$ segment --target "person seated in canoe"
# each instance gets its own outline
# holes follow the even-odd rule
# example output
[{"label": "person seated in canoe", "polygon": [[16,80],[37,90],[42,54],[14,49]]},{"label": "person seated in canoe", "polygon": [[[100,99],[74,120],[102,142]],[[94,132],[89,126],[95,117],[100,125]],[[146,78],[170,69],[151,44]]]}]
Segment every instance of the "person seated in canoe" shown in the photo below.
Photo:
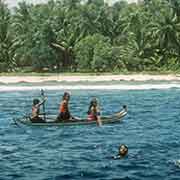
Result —
[{"label": "person seated in canoe", "polygon": [[35,99],[33,100],[32,111],[31,118],[30,118],[33,123],[37,123],[46,122],[39,116],[40,114],[40,106],[44,104],[47,99],[48,98],[44,98],[42,102],[41,103],[39,99]]},{"label": "person seated in canoe", "polygon": [[59,114],[56,121],[57,122],[69,120],[72,118],[69,110],[69,106],[70,94],[67,92],[65,92],[62,98],[62,100],[60,104],[59,110]]},{"label": "person seated in canoe", "polygon": [[114,156],[113,159],[121,159],[125,157],[128,153],[128,148],[125,144],[121,144],[119,147],[119,150],[118,155]]},{"label": "person seated in canoe", "polygon": [[88,111],[88,121],[96,121],[99,126],[103,125],[102,124],[100,114],[100,108],[99,107],[97,98],[93,98],[90,102],[90,103]]}]

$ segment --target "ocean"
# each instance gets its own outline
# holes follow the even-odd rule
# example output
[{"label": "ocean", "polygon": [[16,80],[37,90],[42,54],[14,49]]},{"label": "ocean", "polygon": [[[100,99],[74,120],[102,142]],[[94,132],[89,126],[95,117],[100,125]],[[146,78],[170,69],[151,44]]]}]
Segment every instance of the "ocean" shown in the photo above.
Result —
[{"label": "ocean", "polygon": [[[64,83],[58,84],[52,81],[51,83],[31,84],[22,83],[18,84],[0,84],[0,152],[0,180],[64,180],[68,179],[73,180],[89,180],[93,179],[104,180],[180,180],[180,82],[123,82],[100,83],[96,84],[90,83]],[[71,113],[75,116],[82,117],[86,117],[88,106],[91,98],[96,97],[99,99],[101,110],[103,116],[110,115],[121,110],[123,105],[127,105],[128,109],[128,114],[124,118],[122,122],[118,124],[111,124],[100,127],[94,125],[90,126],[62,127],[31,127],[24,125],[15,125],[12,119],[21,117],[26,114],[31,112],[32,99],[40,97],[40,89],[44,89],[47,97],[46,110],[47,114],[58,114],[58,106],[64,91],[71,91],[70,107]],[[122,159],[114,160],[112,157],[117,154],[118,148],[120,144],[126,144],[129,149],[128,156]]]}]

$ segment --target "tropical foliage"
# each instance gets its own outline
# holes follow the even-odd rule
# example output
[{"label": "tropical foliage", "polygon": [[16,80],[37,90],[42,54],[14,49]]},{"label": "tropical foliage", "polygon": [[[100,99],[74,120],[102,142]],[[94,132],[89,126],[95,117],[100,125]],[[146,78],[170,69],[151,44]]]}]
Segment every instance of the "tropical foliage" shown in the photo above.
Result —
[{"label": "tropical foliage", "polygon": [[0,0],[0,72],[8,72],[17,71],[26,72],[31,71],[42,72],[46,71],[51,72],[106,72],[143,71],[157,71],[162,70],[167,71],[169,70],[176,71],[180,70],[180,4],[179,0],[145,0],[138,3],[133,3],[129,4],[125,1],[120,1],[110,5],[101,0],[51,0],[46,3],[33,5],[29,4],[25,1],[20,3],[13,9],[8,7],[5,1]]}]

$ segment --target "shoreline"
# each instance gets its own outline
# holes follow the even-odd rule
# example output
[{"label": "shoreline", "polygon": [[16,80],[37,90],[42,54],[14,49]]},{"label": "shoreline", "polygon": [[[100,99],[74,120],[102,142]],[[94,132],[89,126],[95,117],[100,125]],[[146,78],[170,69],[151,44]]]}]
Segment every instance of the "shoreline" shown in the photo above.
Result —
[{"label": "shoreline", "polygon": [[173,74],[161,75],[156,75],[142,74],[118,75],[61,75],[57,74],[59,75],[48,75],[46,76],[38,75],[16,76],[10,76],[12,75],[5,76],[7,75],[0,76],[0,83],[8,84],[9,83],[35,83],[50,82],[54,81],[59,82],[99,82],[122,81],[128,81],[126,82],[133,81],[141,82],[146,81],[180,81],[180,74],[178,75]]}]

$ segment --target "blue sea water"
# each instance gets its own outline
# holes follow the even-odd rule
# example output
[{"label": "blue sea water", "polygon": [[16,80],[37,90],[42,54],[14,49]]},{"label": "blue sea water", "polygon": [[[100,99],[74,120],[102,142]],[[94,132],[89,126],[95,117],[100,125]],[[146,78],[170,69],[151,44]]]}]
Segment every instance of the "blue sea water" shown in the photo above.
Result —
[{"label": "blue sea water", "polygon": [[[103,115],[109,115],[120,110],[122,105],[126,104],[128,107],[128,114],[122,123],[111,125],[105,125],[101,127],[94,126],[62,127],[29,127],[21,125],[19,128],[12,123],[12,117],[20,117],[31,110],[31,101],[40,94],[38,90],[28,91],[1,91],[0,97],[0,180],[62,180],[66,179],[77,180],[89,180],[93,179],[106,180],[180,180],[180,166],[177,164],[180,157],[180,89],[176,88],[171,89],[137,90],[72,90],[70,104],[71,112],[76,116],[86,116],[88,104],[91,98],[95,96],[99,98]],[[58,104],[64,91],[57,90],[49,90],[45,92],[48,97],[46,108],[48,113],[57,114],[58,110]],[[129,147],[129,153],[126,158],[114,161],[111,157],[117,154],[118,146],[123,143]]]}]

